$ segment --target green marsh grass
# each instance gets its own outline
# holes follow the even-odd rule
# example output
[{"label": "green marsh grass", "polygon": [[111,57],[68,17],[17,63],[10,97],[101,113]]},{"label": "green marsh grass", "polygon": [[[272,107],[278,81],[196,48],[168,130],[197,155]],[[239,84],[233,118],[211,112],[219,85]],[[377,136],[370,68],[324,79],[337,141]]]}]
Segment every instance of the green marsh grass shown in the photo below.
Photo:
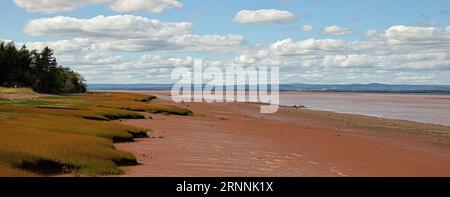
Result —
[{"label": "green marsh grass", "polygon": [[[189,110],[145,102],[140,102],[142,98],[148,98],[143,95],[132,93],[96,93],[68,96],[52,96],[44,95],[30,99],[18,99],[4,98],[0,100],[0,142],[0,176],[30,176],[53,175],[64,173],[80,174],[89,176],[108,175],[114,175],[124,173],[118,167],[124,165],[134,165],[138,162],[133,154],[115,149],[113,143],[124,142],[130,142],[139,137],[147,137],[148,128],[140,128],[124,125],[112,120],[125,119],[141,119],[146,117],[139,112],[155,112],[182,115],[193,114]],[[30,92],[23,89],[16,91],[8,90],[9,94],[22,94],[16,92]]]}]

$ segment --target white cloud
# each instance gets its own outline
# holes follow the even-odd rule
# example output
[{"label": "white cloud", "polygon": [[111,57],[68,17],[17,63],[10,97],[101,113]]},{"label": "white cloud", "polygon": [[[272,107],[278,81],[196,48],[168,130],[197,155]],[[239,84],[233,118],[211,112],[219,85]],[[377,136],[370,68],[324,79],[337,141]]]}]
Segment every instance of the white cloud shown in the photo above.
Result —
[{"label": "white cloud", "polygon": [[323,29],[322,34],[323,35],[335,35],[333,36],[347,35],[356,33],[356,31],[342,27],[334,25],[330,26],[328,26]]},{"label": "white cloud", "polygon": [[[446,28],[436,28],[409,26],[394,26],[383,31],[371,30],[367,31],[365,39],[352,41],[339,39],[309,39],[297,41],[290,39],[279,40],[271,44],[263,57],[257,57],[257,53],[260,49],[243,53],[234,59],[234,63],[257,65],[276,65],[281,67],[283,81],[296,81],[301,80],[305,83],[368,83],[374,82],[391,83],[400,82],[417,83],[425,83],[432,84],[450,82],[443,73],[450,74],[450,26]],[[398,78],[397,73],[409,73]]]},{"label": "white cloud", "polygon": [[102,41],[101,40],[93,41],[92,46],[99,49],[109,51],[120,51],[137,52],[160,51],[168,51],[191,52],[220,53],[227,53],[234,52],[244,47],[246,42],[243,36],[235,35],[207,35],[203,36],[190,34],[188,35],[184,35],[176,36],[165,39],[154,39],[150,38],[134,39],[121,39]]},{"label": "white cloud", "polygon": [[189,23],[167,23],[138,16],[129,15],[103,16],[101,15],[96,17],[88,19],[80,19],[61,16],[50,18],[35,19],[27,23],[24,29],[24,32],[33,36],[51,35],[64,36],[91,37],[104,37],[127,38],[150,37],[163,37],[192,33],[192,25]]},{"label": "white cloud", "polygon": [[282,56],[286,56],[305,55],[312,54],[323,55],[336,53],[349,52],[359,52],[363,50],[372,48],[376,47],[375,43],[359,42],[354,42],[342,40],[330,39],[309,39],[296,42],[291,39],[284,39],[286,40],[277,41],[271,44],[270,48],[274,54]]},{"label": "white cloud", "polygon": [[41,49],[47,46],[61,52],[73,53],[84,51],[121,52],[147,52],[158,51],[162,52],[166,51],[179,52],[201,52],[209,54],[213,54],[234,53],[243,49],[246,48],[246,43],[245,38],[239,35],[207,35],[203,36],[190,34],[186,35],[176,36],[165,39],[139,38],[135,39],[98,38],[77,38],[66,40],[26,43],[26,45],[33,49]]},{"label": "white cloud", "polygon": [[48,14],[65,12],[77,9],[78,8],[90,5],[107,4],[110,6],[113,11],[119,12],[123,13],[128,12],[145,11],[153,13],[160,13],[170,9],[180,8],[184,5],[180,2],[175,0],[69,0],[71,1],[65,0],[14,0],[15,4],[29,12],[38,12]]},{"label": "white cloud", "polygon": [[257,66],[281,66],[281,77],[284,83],[294,82],[315,83],[369,83],[373,82],[394,83],[450,83],[448,76],[450,72],[450,26],[446,28],[436,28],[409,26],[393,26],[384,30],[369,30],[361,40],[328,39],[311,39],[301,40],[287,39],[276,41],[269,45],[246,46],[244,37],[237,35],[205,35],[181,34],[167,37],[163,39],[148,37],[139,38],[91,37],[74,38],[67,40],[48,42],[26,43],[32,48],[41,48],[48,45],[56,50],[58,59],[63,65],[69,65],[82,73],[91,82],[135,82],[148,83],[157,82],[162,83],[167,81],[172,67],[179,65],[190,65],[193,57],[174,57],[151,54],[146,54],[140,57],[130,59],[117,55],[116,51],[158,52],[158,54],[165,51],[178,52],[192,51],[197,52],[216,52],[222,54],[225,50],[236,56],[230,58],[205,60],[205,64],[223,67],[252,65]]},{"label": "white cloud", "polygon": [[287,11],[272,9],[263,9],[259,10],[242,10],[238,12],[234,18],[234,21],[239,23],[250,24],[260,24],[279,23],[283,23],[287,22],[292,21],[296,18],[295,15]]},{"label": "white cloud", "polygon": [[310,25],[307,24],[303,26],[302,31],[304,32],[308,32],[312,31],[313,27],[314,26]]},{"label": "white cloud", "polygon": [[182,66],[191,66],[194,61],[194,57],[184,57],[180,58],[168,57],[164,57],[159,55],[145,54],[135,59],[130,61],[115,65],[111,68],[114,70],[131,70],[135,71],[140,70],[140,71],[144,70],[148,70],[155,71],[154,69],[167,73],[170,73],[171,70],[167,68],[172,68]]},{"label": "white cloud", "polygon": [[90,40],[86,38],[75,38],[77,39],[67,40],[62,40],[50,42],[30,42],[24,43],[28,48],[33,49],[40,50],[47,46],[53,49],[57,53],[75,53],[80,52],[85,49],[88,49],[90,45]]},{"label": "white cloud", "polygon": [[391,47],[387,40],[381,41],[350,41],[329,39],[323,40],[318,40],[312,39],[296,42],[291,39],[287,39],[273,43],[270,48],[270,57],[273,59],[278,59],[285,65],[321,68],[335,67],[348,68],[367,68],[390,69],[439,69],[450,68],[450,56],[448,52],[450,47],[446,46],[443,50],[441,45],[425,50],[408,46],[406,45],[401,48]]},{"label": "white cloud", "polygon": [[88,5],[106,3],[104,2],[109,2],[109,0],[73,0],[69,1],[63,0],[14,0],[15,4],[29,12],[37,12],[49,14],[52,13],[64,12],[74,10],[74,9]]},{"label": "white cloud", "polygon": [[[105,51],[129,51],[134,52],[157,51],[201,51],[209,53],[218,53],[234,51],[244,48],[246,41],[244,37],[239,35],[198,35],[192,34],[193,29],[191,23],[168,23],[150,19],[143,17],[130,15],[104,16],[100,15],[89,19],[80,19],[60,16],[51,18],[43,18],[30,21],[24,28],[24,32],[33,36],[66,36],[73,37],[73,40],[67,40],[63,42],[71,42],[75,45],[68,47],[80,46],[92,48]],[[57,45],[62,43],[58,42],[48,42],[49,45]],[[83,45],[80,45],[79,41],[83,41]]]},{"label": "white cloud", "polygon": [[161,13],[167,10],[180,8],[184,5],[180,2],[175,0],[118,0],[114,2],[110,5],[110,6],[113,11],[122,13],[126,12],[147,11],[153,13]]},{"label": "white cloud", "polygon": [[243,48],[246,43],[246,41],[244,37],[240,35],[230,35],[232,34],[224,36],[220,35],[188,35],[176,36],[168,40],[171,43],[175,43],[179,46],[183,46],[184,48],[189,49],[193,51],[211,51],[218,52],[237,51],[241,48]]},{"label": "white cloud", "polygon": [[427,45],[437,45],[435,46],[450,45],[450,25],[446,29],[442,29],[433,27],[427,27],[407,26],[399,25],[397,26],[393,26],[389,28],[385,31],[385,36],[390,44],[402,45],[410,43],[414,43],[419,46],[423,47]]},{"label": "white cloud", "polygon": [[368,39],[372,40],[379,39],[381,35],[380,32],[374,29],[369,29],[371,30],[367,30],[364,34],[364,36]]},{"label": "white cloud", "polygon": [[90,83],[174,83],[177,81],[171,81],[170,74],[173,68],[180,66],[190,67],[194,62],[194,58],[189,56],[185,57],[173,57],[149,54],[145,54],[134,59],[127,60],[111,64],[107,64],[99,68],[99,66],[90,64],[77,67],[81,74],[83,74]]}]

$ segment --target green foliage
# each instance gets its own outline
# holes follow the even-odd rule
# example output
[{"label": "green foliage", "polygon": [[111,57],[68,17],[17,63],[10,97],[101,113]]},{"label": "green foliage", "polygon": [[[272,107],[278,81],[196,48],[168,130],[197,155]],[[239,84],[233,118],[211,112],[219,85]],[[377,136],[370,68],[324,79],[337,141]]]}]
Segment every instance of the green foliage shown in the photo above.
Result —
[{"label": "green foliage", "polygon": [[63,67],[58,64],[52,50],[47,47],[40,52],[34,51],[29,51],[24,45],[18,50],[13,42],[6,43],[0,40],[0,85],[7,87],[32,87],[35,91],[43,93],[79,93],[86,92],[86,86],[83,77],[79,74],[66,67]]}]

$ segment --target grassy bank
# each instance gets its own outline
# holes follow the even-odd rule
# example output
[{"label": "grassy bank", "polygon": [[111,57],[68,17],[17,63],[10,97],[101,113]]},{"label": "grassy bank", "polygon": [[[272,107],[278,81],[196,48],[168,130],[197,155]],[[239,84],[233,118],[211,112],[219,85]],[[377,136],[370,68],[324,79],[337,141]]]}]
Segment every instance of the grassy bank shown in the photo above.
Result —
[{"label": "grassy bank", "polygon": [[0,88],[0,140],[0,176],[14,176],[51,175],[63,173],[71,173],[90,176],[101,175],[111,175],[124,173],[117,167],[123,165],[132,165],[137,164],[136,158],[130,153],[116,150],[113,145],[114,142],[128,142],[137,137],[145,137],[150,128],[139,128],[123,125],[111,120],[124,119],[141,119],[146,118],[140,112],[149,112],[182,115],[192,115],[191,111],[175,107],[150,103],[147,96],[133,93],[94,93],[66,96],[44,95],[38,94],[26,89],[10,89]]}]

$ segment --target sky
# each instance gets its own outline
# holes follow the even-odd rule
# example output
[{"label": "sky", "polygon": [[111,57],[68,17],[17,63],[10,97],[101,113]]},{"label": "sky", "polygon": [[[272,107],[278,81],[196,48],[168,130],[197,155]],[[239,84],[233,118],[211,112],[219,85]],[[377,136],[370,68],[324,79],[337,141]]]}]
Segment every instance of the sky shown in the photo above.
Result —
[{"label": "sky", "polygon": [[171,71],[178,66],[191,67],[195,58],[203,58],[206,66],[218,66],[222,68],[233,66],[276,66],[280,68],[280,83],[310,83],[333,84],[370,83],[405,84],[450,84],[450,0],[423,1],[419,0],[364,0],[219,0],[209,1],[199,0],[0,0],[0,39],[39,50],[46,46],[54,49],[58,62],[81,73],[89,83],[175,83],[170,78]]}]

